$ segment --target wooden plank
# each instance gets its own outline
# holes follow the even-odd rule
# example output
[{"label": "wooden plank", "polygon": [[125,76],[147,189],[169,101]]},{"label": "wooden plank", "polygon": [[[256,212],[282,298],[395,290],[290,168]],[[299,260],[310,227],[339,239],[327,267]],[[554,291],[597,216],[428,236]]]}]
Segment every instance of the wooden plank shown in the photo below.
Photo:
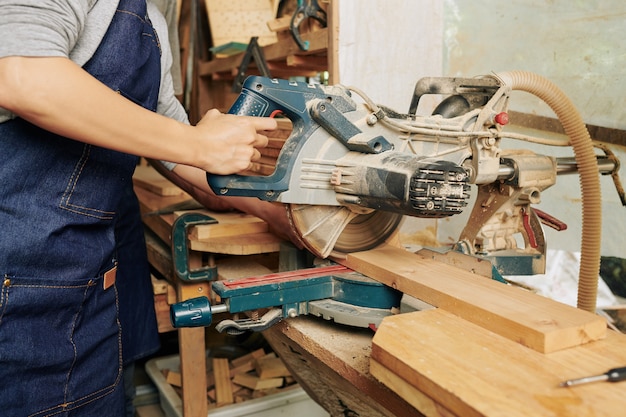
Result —
[{"label": "wooden plank", "polygon": [[269,30],[273,32],[276,32],[289,30],[292,17],[288,15],[272,20],[271,20],[266,23]]},{"label": "wooden plank", "polygon": [[152,268],[168,281],[173,282],[175,281],[175,277],[170,248],[160,239],[151,232],[147,230],[145,235],[148,260]]},{"label": "wooden plank", "polygon": [[606,336],[606,320],[596,315],[568,306],[519,288],[507,285],[437,261],[431,258],[425,258],[402,249],[390,246],[384,246],[372,250],[350,254],[345,258],[337,261],[363,274],[434,306],[444,309],[511,340],[541,352],[547,353],[601,339]]},{"label": "wooden plank", "polygon": [[145,215],[152,212],[189,199],[189,197],[185,195],[172,196],[164,197],[154,193],[139,186],[135,185],[134,190],[139,200],[143,223],[163,241],[169,243],[171,231],[171,227],[175,219],[173,214],[163,215]]},{"label": "wooden plank", "polygon": [[277,271],[272,270],[267,267],[256,262],[250,259],[239,257],[228,257],[217,261],[218,275],[218,280],[232,280],[256,276],[266,275]]},{"label": "wooden plank", "polygon": [[626,404],[623,388],[616,384],[594,384],[572,388],[559,387],[560,382],[573,377],[603,373],[610,368],[626,364],[626,336],[610,331],[605,339],[577,347],[546,354],[530,349],[441,309],[402,314],[385,318],[373,338],[370,366],[372,374],[427,416],[491,417],[498,416],[516,417],[539,416],[620,416]]},{"label": "wooden plank", "polygon": [[164,333],[176,330],[171,324],[170,313],[170,305],[167,301],[167,294],[159,294],[154,296],[155,311],[156,315],[158,330],[159,333]]},{"label": "wooden plank", "polygon": [[[195,212],[203,213],[218,221],[214,224],[210,224],[193,226],[190,231],[190,237],[199,240],[213,239],[214,238],[267,232],[269,229],[268,225],[264,221],[257,217],[243,213],[237,212],[210,212],[206,210],[195,210]],[[174,215],[181,215],[182,213],[178,212]]]},{"label": "wooden plank", "polygon": [[256,372],[259,378],[263,380],[264,379],[286,377],[290,376],[290,372],[289,372],[281,358],[278,357],[274,356],[259,358],[256,360],[255,367]]},{"label": "wooden plank", "polygon": [[208,405],[206,399],[206,375],[205,371],[206,367],[205,328],[182,328],[178,329],[179,343],[179,350],[181,354],[182,394],[183,416],[206,416],[208,413]]},{"label": "wooden plank", "polygon": [[153,275],[151,275],[151,281],[154,295],[165,294],[167,294],[168,290],[168,286],[172,286],[165,280],[159,279],[157,278]]},{"label": "wooden plank", "polygon": [[183,190],[164,177],[151,166],[142,165],[136,167],[133,177],[133,181],[135,185],[152,192],[160,196],[179,196],[184,195],[190,198]]},{"label": "wooden plank", "polygon": [[234,402],[230,377],[229,364],[229,360],[226,358],[213,358],[212,361],[213,367],[213,371],[215,378],[215,390],[216,402],[218,407],[229,404]]},{"label": "wooden plank", "polygon": [[280,249],[280,244],[282,240],[270,232],[236,236],[229,236],[206,240],[190,240],[190,248],[195,251],[207,252],[232,255],[246,255],[278,252]]},{"label": "wooden plank", "polygon": [[282,386],[284,382],[284,378],[273,378],[261,379],[257,376],[249,374],[236,374],[233,378],[232,382],[238,385],[249,388],[253,390],[265,390],[273,388],[277,388]]}]

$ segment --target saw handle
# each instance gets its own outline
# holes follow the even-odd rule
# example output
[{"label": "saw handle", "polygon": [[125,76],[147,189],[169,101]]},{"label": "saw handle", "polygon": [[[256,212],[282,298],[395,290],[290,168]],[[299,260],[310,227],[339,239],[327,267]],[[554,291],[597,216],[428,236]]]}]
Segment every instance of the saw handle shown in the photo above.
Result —
[{"label": "saw handle", "polygon": [[277,112],[284,113],[293,123],[302,122],[310,122],[311,118],[307,110],[307,102],[314,98],[325,98],[327,94],[318,86],[305,83],[293,82],[280,79],[272,79],[260,76],[250,76],[245,81],[241,92],[229,110],[229,114],[263,117],[271,117]]},{"label": "saw handle", "polygon": [[319,126],[311,116],[307,105],[314,100],[325,100],[342,103],[349,105],[343,97],[327,93],[320,85],[316,85],[279,79],[272,79],[260,76],[250,76],[245,81],[240,94],[227,113],[231,114],[261,117],[273,117],[278,111],[291,120],[293,127],[292,133],[277,158],[275,171],[270,176],[212,175],[207,174],[207,181],[215,193],[219,195],[242,196],[253,196],[268,201],[275,201],[282,192],[287,191],[293,164],[304,142]]}]

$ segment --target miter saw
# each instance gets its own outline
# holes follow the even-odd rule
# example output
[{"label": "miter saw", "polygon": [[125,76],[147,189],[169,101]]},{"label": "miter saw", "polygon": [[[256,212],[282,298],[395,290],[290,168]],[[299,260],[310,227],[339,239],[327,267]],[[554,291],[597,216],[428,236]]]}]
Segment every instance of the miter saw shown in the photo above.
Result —
[{"label": "miter saw", "polygon": [[[467,224],[453,250],[489,260],[500,274],[536,274],[544,272],[546,248],[542,223],[558,229],[566,228],[564,223],[530,206],[540,201],[541,193],[556,182],[557,173],[578,168],[580,162],[537,154],[524,149],[506,150],[500,146],[504,138],[561,146],[568,144],[502,131],[508,120],[507,109],[512,88],[507,79],[516,76],[507,73],[502,76],[495,75],[473,78],[423,78],[416,84],[409,111],[403,114],[375,103],[359,90],[339,85],[329,86],[252,76],[247,79],[238,98],[230,110],[232,114],[266,117],[288,117],[294,128],[277,156],[274,172],[270,175],[208,175],[208,182],[217,195],[248,196],[284,204],[293,228],[307,249],[320,258],[339,257],[346,253],[370,249],[382,244],[396,232],[404,216],[442,218],[458,215],[475,199]],[[599,156],[592,155],[596,178],[599,170],[614,175],[620,163],[611,155]],[[418,115],[420,103],[425,95],[436,95],[442,99],[431,114]],[[477,187],[476,195],[471,197],[471,184]],[[198,311],[188,305],[188,309],[193,317]],[[178,325],[192,325],[193,320],[182,323]],[[269,293],[277,287],[265,287]],[[294,315],[284,310],[282,316]]]}]

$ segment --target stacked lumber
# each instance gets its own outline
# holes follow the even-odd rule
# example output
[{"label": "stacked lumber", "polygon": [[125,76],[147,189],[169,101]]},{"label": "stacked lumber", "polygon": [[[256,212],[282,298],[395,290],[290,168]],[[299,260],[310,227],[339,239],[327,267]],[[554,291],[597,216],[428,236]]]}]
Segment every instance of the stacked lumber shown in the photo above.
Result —
[{"label": "stacked lumber", "polygon": [[[282,360],[273,352],[266,353],[263,349],[259,349],[234,359],[216,357],[207,359],[207,400],[209,409],[220,407],[270,395],[285,389],[294,388],[297,384]],[[182,385],[180,371],[169,369],[161,370],[167,381],[180,396]]]},{"label": "stacked lumber", "polygon": [[372,375],[427,417],[566,416],[621,416],[626,405],[623,385],[600,383],[571,388],[559,387],[563,380],[604,373],[609,369],[626,365],[626,335],[607,330],[606,320],[599,316],[549,299],[520,288],[504,284],[472,273],[470,268],[459,268],[397,248],[388,246],[348,255],[341,263],[438,308],[385,317],[372,340],[369,370]]}]

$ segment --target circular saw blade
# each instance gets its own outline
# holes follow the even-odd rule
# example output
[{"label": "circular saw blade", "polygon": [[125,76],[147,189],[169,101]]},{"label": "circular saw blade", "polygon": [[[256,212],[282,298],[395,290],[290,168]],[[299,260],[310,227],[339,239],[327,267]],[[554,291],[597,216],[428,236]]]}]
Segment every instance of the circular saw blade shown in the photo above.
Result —
[{"label": "circular saw blade", "polygon": [[344,206],[336,206],[289,204],[287,210],[291,222],[307,248],[314,254],[322,258],[328,257],[332,252],[347,253],[371,249],[383,243],[395,232],[403,217],[401,214],[381,211],[374,211],[365,214],[357,213]]}]

